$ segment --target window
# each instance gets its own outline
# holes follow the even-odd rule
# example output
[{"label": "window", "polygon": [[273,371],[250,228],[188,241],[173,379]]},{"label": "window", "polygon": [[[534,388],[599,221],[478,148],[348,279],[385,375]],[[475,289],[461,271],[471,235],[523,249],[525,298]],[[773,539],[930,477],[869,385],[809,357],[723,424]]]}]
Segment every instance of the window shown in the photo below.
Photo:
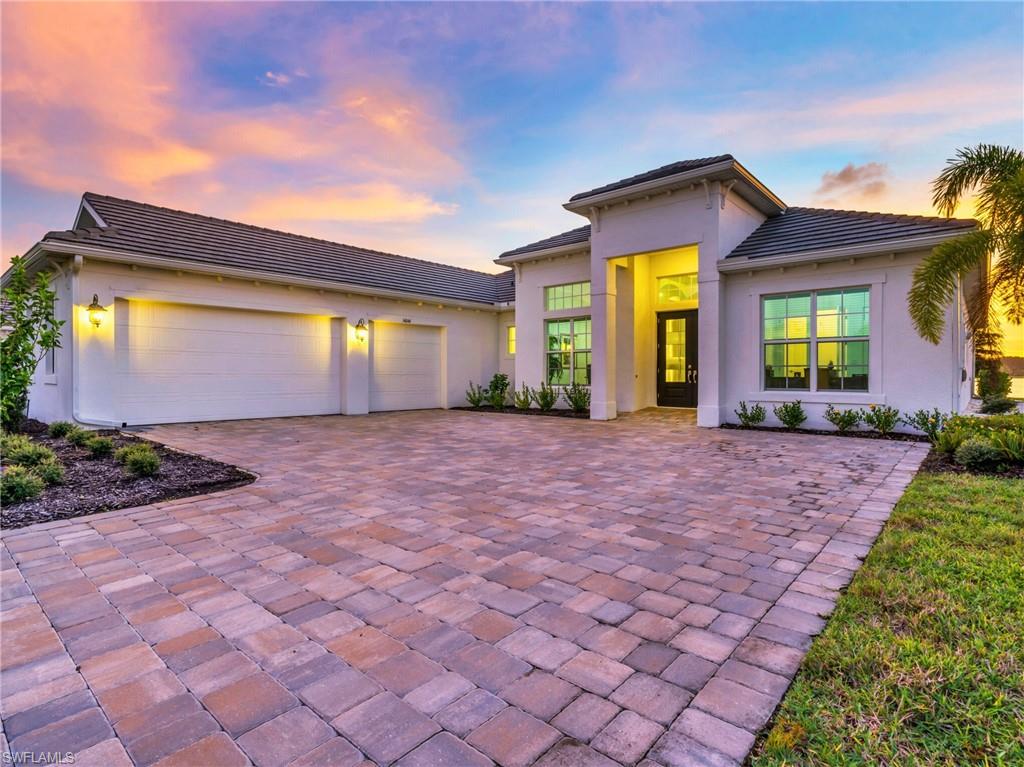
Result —
[{"label": "window", "polygon": [[788,294],[763,298],[763,324],[765,389],[790,389],[807,390],[809,386],[809,365],[811,293]]},{"label": "window", "polygon": [[869,287],[851,288],[763,297],[762,302],[762,325],[764,389],[811,390],[811,369],[817,369],[814,388],[818,391],[868,391],[870,321],[869,316]]},{"label": "window", "polygon": [[[55,370],[56,350],[53,347],[44,354],[44,375],[54,375],[56,371]],[[50,310],[54,317],[56,317],[55,310],[56,312],[55,302],[51,302]]]},{"label": "window", "polygon": [[566,386],[573,382],[584,385],[591,385],[591,321],[589,317],[571,319],[551,320],[546,322],[547,349],[546,354],[547,382],[553,386]]},{"label": "window", "polygon": [[507,327],[506,342],[507,354],[510,356],[514,356],[516,351],[516,329],[514,324]]},{"label": "window", "polygon": [[545,287],[545,310],[552,311],[570,309],[585,308],[591,306],[591,285],[590,281]]},{"label": "window", "polygon": [[697,300],[698,292],[697,275],[695,273],[661,277],[657,278],[658,303],[673,303],[684,301]]},{"label": "window", "polygon": [[816,298],[817,380],[817,390],[835,390],[868,391],[868,382],[869,288],[858,288],[817,292]]}]

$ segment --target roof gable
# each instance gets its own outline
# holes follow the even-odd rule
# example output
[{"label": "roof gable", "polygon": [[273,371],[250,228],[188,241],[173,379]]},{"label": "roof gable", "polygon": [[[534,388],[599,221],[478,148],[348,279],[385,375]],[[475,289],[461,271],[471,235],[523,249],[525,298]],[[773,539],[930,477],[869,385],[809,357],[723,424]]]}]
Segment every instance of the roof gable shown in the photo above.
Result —
[{"label": "roof gable", "polygon": [[716,156],[679,161],[598,187],[570,196],[570,202],[576,202],[586,198],[652,181],[724,162],[736,160],[731,154],[724,154]]}]

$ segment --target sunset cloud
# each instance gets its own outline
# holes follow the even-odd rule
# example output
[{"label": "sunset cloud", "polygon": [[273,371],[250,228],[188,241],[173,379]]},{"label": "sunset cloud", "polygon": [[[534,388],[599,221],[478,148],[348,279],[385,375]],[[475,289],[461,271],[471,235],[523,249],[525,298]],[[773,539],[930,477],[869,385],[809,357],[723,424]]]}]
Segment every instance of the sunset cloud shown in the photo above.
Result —
[{"label": "sunset cloud", "polygon": [[457,206],[438,202],[423,194],[411,193],[391,184],[367,184],[346,188],[331,188],[286,192],[263,196],[239,214],[244,220],[260,224],[298,221],[379,222],[419,222],[436,215],[450,215],[456,211]]},{"label": "sunset cloud", "polygon": [[836,199],[851,196],[862,199],[880,197],[887,189],[888,166],[883,163],[869,162],[858,166],[850,162],[838,171],[826,171],[822,176],[821,183],[815,194],[825,205]]}]

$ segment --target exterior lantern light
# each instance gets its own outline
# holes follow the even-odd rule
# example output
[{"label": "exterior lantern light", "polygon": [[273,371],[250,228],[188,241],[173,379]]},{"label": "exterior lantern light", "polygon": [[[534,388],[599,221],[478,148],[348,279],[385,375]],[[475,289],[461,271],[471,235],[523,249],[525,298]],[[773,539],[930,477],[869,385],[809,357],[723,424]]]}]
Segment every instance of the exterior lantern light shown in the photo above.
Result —
[{"label": "exterior lantern light", "polygon": [[106,310],[98,301],[98,295],[94,294],[92,302],[87,308],[89,320],[95,327],[99,327],[102,323]]},{"label": "exterior lantern light", "polygon": [[358,341],[365,342],[368,337],[368,326],[366,320],[360,317],[355,327],[355,336]]}]

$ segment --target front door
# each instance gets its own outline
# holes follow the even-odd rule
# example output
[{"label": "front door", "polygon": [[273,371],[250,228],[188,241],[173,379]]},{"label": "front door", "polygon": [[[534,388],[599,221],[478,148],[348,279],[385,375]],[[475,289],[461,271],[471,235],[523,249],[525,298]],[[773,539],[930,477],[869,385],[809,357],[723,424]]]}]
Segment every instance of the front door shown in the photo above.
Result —
[{"label": "front door", "polygon": [[698,360],[697,353],[697,309],[692,310],[658,313],[657,318],[658,359],[657,366],[657,406],[678,407],[697,407]]}]

